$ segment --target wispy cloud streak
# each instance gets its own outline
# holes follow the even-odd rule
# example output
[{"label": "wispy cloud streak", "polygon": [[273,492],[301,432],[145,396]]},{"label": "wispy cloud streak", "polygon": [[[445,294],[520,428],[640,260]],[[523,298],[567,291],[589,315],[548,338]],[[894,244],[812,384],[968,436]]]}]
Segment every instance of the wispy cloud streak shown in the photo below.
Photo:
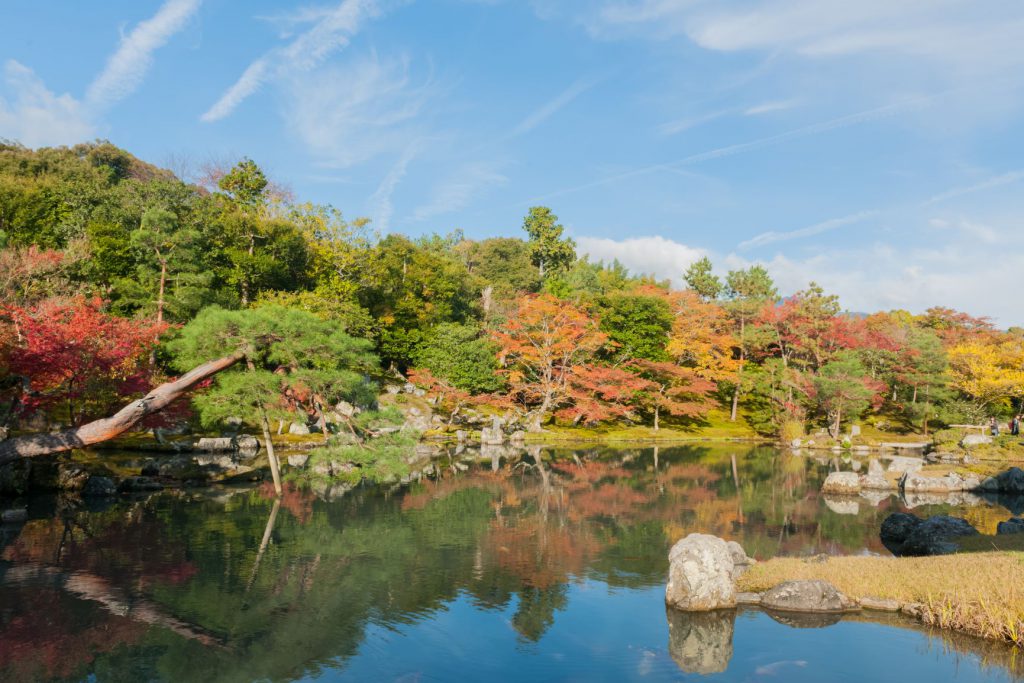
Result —
[{"label": "wispy cloud streak", "polygon": [[896,103],[866,110],[751,141],[717,148],[669,162],[647,166],[616,174],[578,185],[551,192],[529,200],[533,202],[547,200],[551,198],[622,181],[631,178],[661,171],[671,172],[683,167],[711,160],[763,149],[793,140],[799,139],[847,127],[884,119],[894,116],[912,108],[926,106],[939,95],[929,95],[910,99]]},{"label": "wispy cloud streak", "polygon": [[598,81],[594,79],[579,79],[572,84],[557,96],[540,107],[525,118],[512,130],[511,135],[516,136],[529,132],[551,117],[582,94],[596,85]]},{"label": "wispy cloud streak", "polygon": [[200,118],[205,122],[213,122],[227,117],[247,98],[259,90],[264,83],[274,78],[289,78],[300,72],[309,71],[322,63],[325,59],[338,50],[346,47],[366,22],[382,15],[390,4],[376,0],[344,0],[332,10],[308,15],[316,18],[316,22],[306,31],[299,34],[287,45],[272,50],[252,62],[237,80]]},{"label": "wispy cloud streak", "polygon": [[739,244],[738,249],[743,250],[783,241],[787,241],[816,235],[831,231],[844,226],[858,223],[868,218],[878,215],[879,211],[869,210],[842,217],[827,220],[802,228],[785,232],[770,231],[762,233]]},{"label": "wispy cloud streak", "polygon": [[91,108],[104,108],[127,96],[139,86],[153,61],[152,53],[167,43],[172,36],[183,28],[200,7],[202,0],[167,0],[151,18],[142,22],[123,38],[119,47],[108,60],[104,69],[88,87],[85,98],[86,105]]}]

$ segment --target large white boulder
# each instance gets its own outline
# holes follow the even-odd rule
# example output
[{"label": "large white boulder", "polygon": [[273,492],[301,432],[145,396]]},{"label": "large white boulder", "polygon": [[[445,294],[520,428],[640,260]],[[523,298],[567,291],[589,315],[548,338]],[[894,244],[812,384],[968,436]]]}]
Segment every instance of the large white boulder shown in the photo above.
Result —
[{"label": "large white boulder", "polygon": [[736,606],[736,592],[734,582],[735,563],[733,554],[726,541],[711,535],[694,533],[678,541],[671,549],[669,555],[669,575],[666,587],[666,604],[685,611],[704,611]]}]

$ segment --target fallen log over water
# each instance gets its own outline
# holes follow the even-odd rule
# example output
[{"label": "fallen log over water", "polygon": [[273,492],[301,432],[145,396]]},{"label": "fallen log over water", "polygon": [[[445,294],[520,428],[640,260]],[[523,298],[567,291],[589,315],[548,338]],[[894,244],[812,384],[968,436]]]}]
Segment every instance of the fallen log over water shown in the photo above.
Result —
[{"label": "fallen log over water", "polygon": [[175,380],[159,385],[142,398],[132,402],[110,417],[94,421],[79,427],[53,433],[35,434],[16,437],[0,442],[0,465],[22,458],[46,455],[83,447],[111,439],[129,430],[146,417],[158,412],[208,378],[234,365],[245,358],[244,353],[240,351],[234,354],[203,363]]}]

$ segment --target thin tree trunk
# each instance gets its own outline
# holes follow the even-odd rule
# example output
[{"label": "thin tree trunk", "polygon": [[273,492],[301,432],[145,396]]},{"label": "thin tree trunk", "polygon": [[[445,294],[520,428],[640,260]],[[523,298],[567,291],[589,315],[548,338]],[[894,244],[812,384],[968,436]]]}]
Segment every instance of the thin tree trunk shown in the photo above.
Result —
[{"label": "thin tree trunk", "polygon": [[660,411],[658,407],[655,407],[654,412],[654,423],[653,427],[654,431],[659,431],[659,419]]},{"label": "thin tree trunk", "polygon": [[165,383],[153,389],[144,397],[130,403],[110,417],[94,421],[79,427],[52,433],[25,435],[0,442],[0,465],[24,457],[32,457],[66,451],[109,440],[129,430],[144,418],[158,412],[201,382],[241,361],[246,356],[241,352],[230,355],[201,364],[176,380]]},{"label": "thin tree trunk", "polygon": [[266,444],[268,457],[276,495],[280,497],[283,493],[279,465],[272,441],[269,423],[265,410],[261,407],[260,412],[261,427]]},{"label": "thin tree trunk", "polygon": [[745,325],[745,321],[741,316],[740,327],[740,362],[737,375],[737,379],[732,398],[730,417],[730,421],[735,422],[737,418],[738,408],[738,402],[740,391],[740,385],[745,362],[745,348],[744,343]]},{"label": "thin tree trunk", "polygon": [[163,322],[163,318],[165,302],[165,291],[167,271],[167,267],[166,260],[162,260],[157,303],[157,316],[156,320],[158,324]]}]

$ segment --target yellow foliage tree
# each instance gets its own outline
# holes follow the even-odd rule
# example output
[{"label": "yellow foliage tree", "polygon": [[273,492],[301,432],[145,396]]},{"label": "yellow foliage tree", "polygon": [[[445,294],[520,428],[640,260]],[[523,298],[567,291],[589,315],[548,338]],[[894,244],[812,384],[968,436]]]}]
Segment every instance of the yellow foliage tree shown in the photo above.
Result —
[{"label": "yellow foliage tree", "polygon": [[987,340],[965,341],[954,346],[948,350],[949,366],[952,386],[975,399],[980,405],[985,406],[1012,398],[1024,397],[1024,343],[1019,340]]}]

